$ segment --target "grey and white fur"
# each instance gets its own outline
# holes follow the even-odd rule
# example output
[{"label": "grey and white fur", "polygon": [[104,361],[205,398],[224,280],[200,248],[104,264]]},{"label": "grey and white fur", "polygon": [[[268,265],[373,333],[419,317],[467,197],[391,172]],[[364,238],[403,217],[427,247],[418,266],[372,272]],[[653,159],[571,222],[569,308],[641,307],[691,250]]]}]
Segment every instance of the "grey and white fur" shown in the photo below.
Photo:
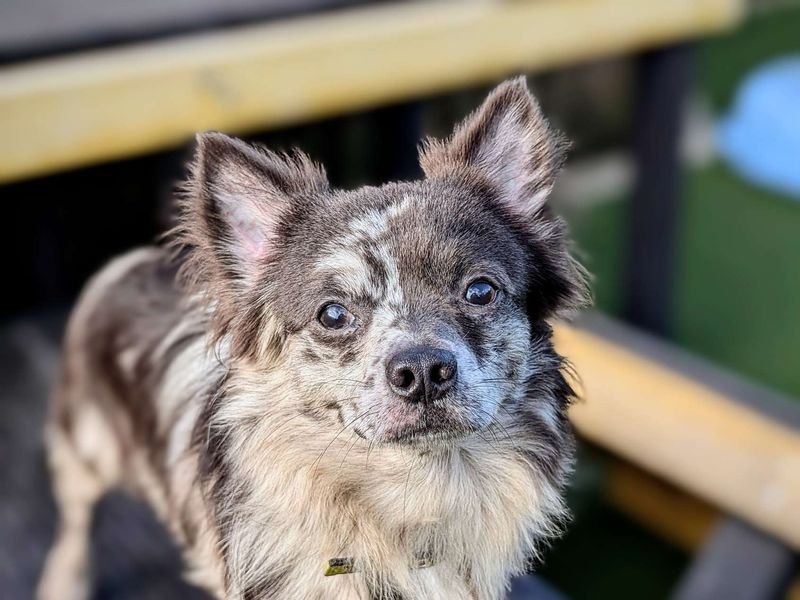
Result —
[{"label": "grey and white fur", "polygon": [[[420,149],[424,180],[343,191],[330,188],[323,170],[301,153],[277,154],[216,133],[199,134],[190,176],[180,196],[180,220],[167,246],[138,249],[112,261],[85,288],[67,328],[62,369],[46,431],[52,482],[62,521],[37,592],[41,600],[76,600],[89,594],[88,533],[94,504],[110,488],[122,487],[147,500],[183,549],[188,579],[222,599],[495,599],[503,597],[511,576],[524,571],[543,543],[558,533],[566,515],[562,494],[571,467],[573,440],[566,413],[573,394],[565,376],[565,362],[552,348],[550,320],[586,301],[585,277],[569,252],[564,225],[546,203],[564,156],[565,143],[551,130],[522,78],[503,83],[445,141],[429,140]],[[324,562],[335,557],[352,557],[356,573],[326,578]],[[414,568],[421,555],[431,566]]]}]

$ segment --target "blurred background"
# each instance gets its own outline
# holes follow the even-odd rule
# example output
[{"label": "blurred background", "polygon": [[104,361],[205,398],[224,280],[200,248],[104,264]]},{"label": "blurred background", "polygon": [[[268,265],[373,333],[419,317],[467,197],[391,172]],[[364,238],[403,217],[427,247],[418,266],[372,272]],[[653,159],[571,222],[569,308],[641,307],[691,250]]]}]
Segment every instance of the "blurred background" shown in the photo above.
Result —
[{"label": "blurred background", "polygon": [[[593,599],[707,598],[800,599],[796,550],[800,547],[800,129],[800,2],[785,0],[489,0],[419,2],[348,0],[1,0],[0,5],[0,196],[6,224],[0,240],[6,278],[0,310],[0,599],[30,598],[55,523],[41,446],[41,425],[65,317],[85,280],[114,254],[151,241],[170,225],[172,186],[182,177],[194,130],[218,129],[278,148],[300,147],[326,166],[333,184],[348,187],[419,176],[415,146],[424,135],[443,135],[505,77],[523,72],[553,123],[574,142],[569,162],[554,194],[553,206],[569,220],[578,253],[594,276],[595,310],[559,335],[581,376],[585,399],[574,409],[581,440],[578,465],[569,497],[575,520],[533,568],[554,597]],[[130,499],[116,496],[103,503],[95,525],[96,598],[203,598],[180,581],[177,553],[147,510]]]}]

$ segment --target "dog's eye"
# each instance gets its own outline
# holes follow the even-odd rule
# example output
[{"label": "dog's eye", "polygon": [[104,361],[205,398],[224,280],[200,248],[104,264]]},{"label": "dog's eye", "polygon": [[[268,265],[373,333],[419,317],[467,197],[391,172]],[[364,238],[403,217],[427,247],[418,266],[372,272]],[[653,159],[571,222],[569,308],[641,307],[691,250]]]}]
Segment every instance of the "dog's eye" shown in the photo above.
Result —
[{"label": "dog's eye", "polygon": [[324,327],[329,329],[338,330],[352,324],[355,318],[343,305],[333,303],[329,304],[322,308],[318,317],[319,321]]},{"label": "dog's eye", "polygon": [[465,300],[471,304],[484,306],[493,303],[497,296],[497,290],[492,284],[485,280],[476,280],[467,287],[465,294]]}]

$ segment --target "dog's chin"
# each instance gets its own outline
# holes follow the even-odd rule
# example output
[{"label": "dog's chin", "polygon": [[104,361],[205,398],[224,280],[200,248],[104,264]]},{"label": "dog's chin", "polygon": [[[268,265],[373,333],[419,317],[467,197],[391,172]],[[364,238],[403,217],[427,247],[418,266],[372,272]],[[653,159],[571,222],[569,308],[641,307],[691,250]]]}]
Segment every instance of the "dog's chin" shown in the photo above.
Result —
[{"label": "dog's chin", "polygon": [[467,437],[471,434],[478,430],[478,428],[460,428],[428,426],[423,428],[410,429],[389,434],[385,434],[379,442],[391,445],[398,445],[429,449],[437,447],[450,446]]}]

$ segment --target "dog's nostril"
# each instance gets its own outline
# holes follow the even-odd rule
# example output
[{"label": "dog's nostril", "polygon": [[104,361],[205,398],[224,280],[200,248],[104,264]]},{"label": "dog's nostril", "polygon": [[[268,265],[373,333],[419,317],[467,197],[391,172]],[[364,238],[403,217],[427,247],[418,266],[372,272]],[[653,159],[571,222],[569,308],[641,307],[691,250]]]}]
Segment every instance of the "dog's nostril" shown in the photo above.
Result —
[{"label": "dog's nostril", "polygon": [[390,387],[396,394],[413,401],[419,400],[424,393],[424,379],[423,372],[419,370],[419,366],[413,359],[413,357],[405,353],[401,353],[392,358],[387,366],[386,375]]},{"label": "dog's nostril", "polygon": [[433,383],[438,384],[443,384],[452,379],[455,374],[455,367],[451,364],[446,363],[444,364],[434,364],[431,370],[430,376]]},{"label": "dog's nostril", "polygon": [[400,368],[393,370],[390,376],[390,383],[397,388],[406,389],[411,387],[415,381],[415,377],[413,371],[407,368]]}]

